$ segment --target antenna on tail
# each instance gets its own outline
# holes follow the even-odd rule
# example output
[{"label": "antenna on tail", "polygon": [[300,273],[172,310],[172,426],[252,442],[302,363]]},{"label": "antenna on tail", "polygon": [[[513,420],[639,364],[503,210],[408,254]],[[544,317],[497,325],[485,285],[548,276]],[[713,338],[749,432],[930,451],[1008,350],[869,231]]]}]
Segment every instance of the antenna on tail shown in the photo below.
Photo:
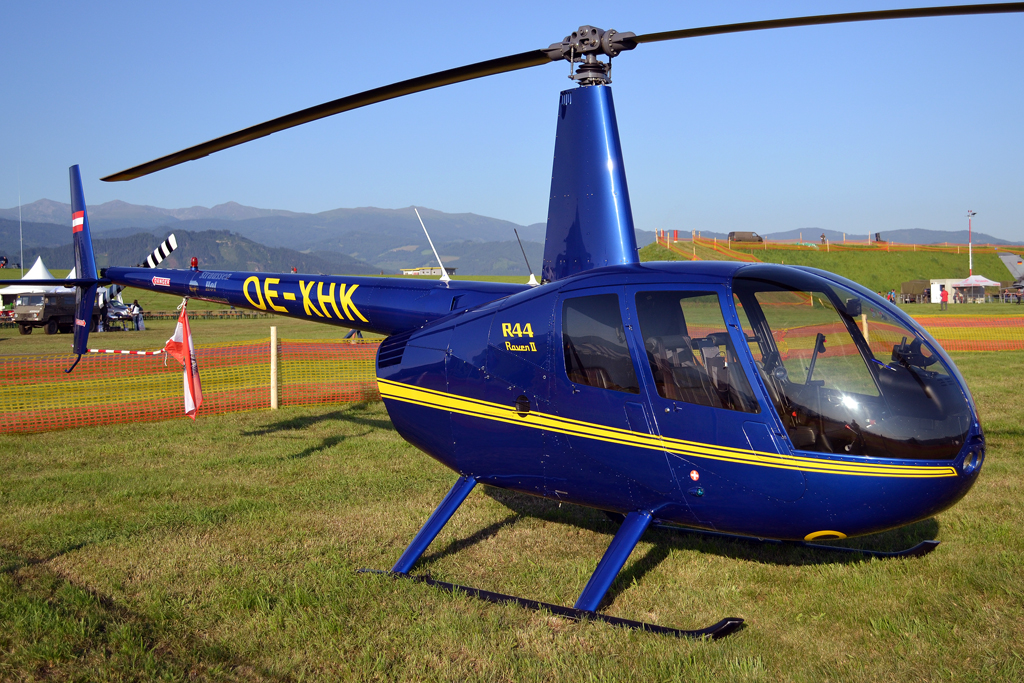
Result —
[{"label": "antenna on tail", "polygon": [[514,228],[514,233],[515,233],[523,254],[530,276],[529,280],[527,284],[532,287],[540,284],[536,279],[534,273],[531,268],[519,235],[517,229]]},{"label": "antenna on tail", "polygon": [[433,244],[428,232],[417,209],[414,206],[414,210],[423,228],[429,243],[438,262],[442,272],[441,281],[447,284],[451,279],[443,265],[437,251]]}]

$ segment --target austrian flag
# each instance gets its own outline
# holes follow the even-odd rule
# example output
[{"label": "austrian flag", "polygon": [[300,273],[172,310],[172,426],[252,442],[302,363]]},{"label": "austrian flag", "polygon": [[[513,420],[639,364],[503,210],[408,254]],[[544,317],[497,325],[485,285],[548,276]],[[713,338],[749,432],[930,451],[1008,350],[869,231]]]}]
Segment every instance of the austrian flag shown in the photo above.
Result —
[{"label": "austrian flag", "polygon": [[194,419],[197,411],[203,400],[200,377],[187,316],[187,308],[183,304],[174,334],[166,343],[164,349],[166,353],[183,364],[184,374],[184,403],[185,413]]},{"label": "austrian flag", "polygon": [[81,211],[73,213],[73,233],[81,232],[84,227],[84,211]]}]

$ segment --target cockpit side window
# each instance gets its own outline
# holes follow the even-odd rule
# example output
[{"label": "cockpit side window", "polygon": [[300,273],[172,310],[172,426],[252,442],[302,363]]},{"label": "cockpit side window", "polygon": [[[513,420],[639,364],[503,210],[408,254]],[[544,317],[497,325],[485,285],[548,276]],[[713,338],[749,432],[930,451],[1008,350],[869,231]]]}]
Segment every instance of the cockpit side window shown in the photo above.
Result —
[{"label": "cockpit side window", "polygon": [[639,384],[627,344],[617,294],[600,294],[564,300],[562,314],[562,332],[565,368],[569,380],[574,383],[633,394],[639,394]]},{"label": "cockpit side window", "polygon": [[717,294],[709,292],[650,291],[636,293],[636,310],[648,360],[659,395],[670,400],[752,413],[760,411],[738,360],[725,324]]}]

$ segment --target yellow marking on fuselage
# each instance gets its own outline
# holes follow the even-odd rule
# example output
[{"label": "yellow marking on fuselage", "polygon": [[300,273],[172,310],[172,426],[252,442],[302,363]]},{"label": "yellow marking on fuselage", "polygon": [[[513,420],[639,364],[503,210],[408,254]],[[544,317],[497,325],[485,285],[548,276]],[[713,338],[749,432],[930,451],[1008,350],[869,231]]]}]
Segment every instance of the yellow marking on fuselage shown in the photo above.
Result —
[{"label": "yellow marking on fuselage", "polygon": [[[252,306],[261,310],[265,310],[266,308],[260,286],[259,278],[255,276],[251,276],[246,279],[243,285],[243,294]],[[255,291],[258,302],[253,300],[249,293],[249,287],[250,283],[255,284]]]},{"label": "yellow marking on fuselage", "polygon": [[323,317],[323,316],[311,298],[311,291],[315,282],[311,281],[307,283],[300,279],[299,284],[303,299],[304,313],[309,316],[311,312],[318,317]]},{"label": "yellow marking on fuselage", "polygon": [[[340,320],[345,319],[341,311],[339,310],[334,297],[335,283],[331,281],[328,293],[328,300],[335,315]],[[323,306],[323,299],[320,293],[320,284],[318,284],[318,296],[320,299],[321,306]],[[326,307],[325,307],[324,310],[326,314]],[[344,287],[343,283],[342,287]]]},{"label": "yellow marking on fuselage", "polygon": [[267,303],[273,310],[288,313],[287,309],[283,306],[279,306],[274,303],[273,299],[278,296],[278,291],[270,289],[270,284],[278,284],[281,280],[278,278],[264,278],[264,291]]},{"label": "yellow marking on fuselage", "polygon": [[958,476],[953,466],[917,466],[851,462],[778,454],[663,437],[581,421],[533,411],[523,414],[518,413],[514,406],[502,405],[421,388],[378,378],[378,385],[381,395],[385,398],[499,422],[507,423],[605,442],[647,449],[664,451],[684,457],[693,457],[765,467],[811,472],[860,476],[918,478],[932,478]]},{"label": "yellow marking on fuselage", "polygon": [[[364,322],[369,322],[361,313],[352,300],[352,296],[359,285],[354,283],[347,292],[343,282],[340,287],[339,296],[340,302],[342,309],[346,314],[349,320],[353,320],[357,317]],[[355,317],[352,316],[353,312]]]},{"label": "yellow marking on fuselage", "polygon": [[332,305],[333,303],[333,295],[335,283],[330,283],[329,293],[326,298],[323,292],[323,282],[317,281],[317,298],[320,307],[323,312],[325,318],[332,318],[325,304],[325,299],[328,299]]}]

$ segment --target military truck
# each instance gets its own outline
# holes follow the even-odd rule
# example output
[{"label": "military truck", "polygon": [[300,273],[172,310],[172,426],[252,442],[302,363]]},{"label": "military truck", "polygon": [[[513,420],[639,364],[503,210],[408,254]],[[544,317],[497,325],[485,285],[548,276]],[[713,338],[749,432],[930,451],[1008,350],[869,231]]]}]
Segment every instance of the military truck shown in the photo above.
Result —
[{"label": "military truck", "polygon": [[[33,328],[41,327],[47,335],[72,332],[74,324],[76,297],[74,293],[61,294],[51,293],[27,293],[17,296],[13,313],[13,319],[22,335],[31,334]],[[94,312],[91,329],[95,329],[99,317]]]}]

